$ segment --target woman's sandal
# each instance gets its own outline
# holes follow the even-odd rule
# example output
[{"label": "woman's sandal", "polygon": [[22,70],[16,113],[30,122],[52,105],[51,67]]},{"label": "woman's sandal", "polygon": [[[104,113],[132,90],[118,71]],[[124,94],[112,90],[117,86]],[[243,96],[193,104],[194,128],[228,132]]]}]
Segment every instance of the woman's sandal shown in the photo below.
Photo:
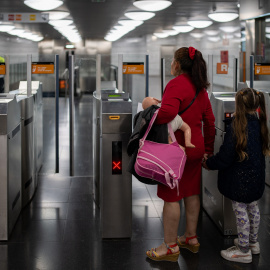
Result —
[{"label": "woman's sandal", "polygon": [[164,255],[158,255],[156,251],[156,248],[152,248],[152,249],[146,252],[146,254],[151,260],[158,261],[164,261],[177,262],[179,257],[180,251],[173,253],[175,247],[177,247],[177,243],[173,245],[168,245],[164,242],[167,248],[167,253]]},{"label": "woman's sandal", "polygon": [[189,250],[194,253],[198,253],[200,245],[199,243],[195,244],[196,245],[191,245],[189,244],[189,240],[197,238],[197,235],[190,237],[186,237],[186,239],[184,243],[180,241],[180,237],[178,235],[177,239],[177,243],[180,249],[181,248],[185,248]]}]

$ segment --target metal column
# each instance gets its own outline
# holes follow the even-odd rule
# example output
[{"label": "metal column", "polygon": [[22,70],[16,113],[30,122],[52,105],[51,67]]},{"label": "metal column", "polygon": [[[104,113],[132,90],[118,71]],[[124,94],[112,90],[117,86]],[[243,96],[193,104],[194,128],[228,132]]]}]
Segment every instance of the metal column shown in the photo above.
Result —
[{"label": "metal column", "polygon": [[145,96],[148,97],[149,95],[149,55],[146,55],[145,60]]},{"label": "metal column", "polygon": [[165,59],[163,58],[161,58],[161,98],[162,98],[165,87]]},{"label": "metal column", "polygon": [[252,54],[250,57],[250,88],[253,88],[254,78],[254,57]]},{"label": "metal column", "polygon": [[55,55],[55,172],[58,173],[59,173],[59,55]]},{"label": "metal column", "polygon": [[118,56],[118,85],[117,85],[119,92],[123,92],[123,56],[124,55],[120,54]]},{"label": "metal column", "polygon": [[211,94],[213,91],[213,55],[208,55],[208,75],[210,86],[208,89],[208,93],[210,97],[211,95]]},{"label": "metal column", "polygon": [[74,120],[75,116],[74,105],[74,55],[70,55],[72,56],[69,56],[69,133],[70,139],[69,137],[70,145],[70,156],[69,154],[70,160],[70,176],[74,176]]},{"label": "metal column", "polygon": [[237,72],[238,70],[238,59],[236,58],[234,58],[233,74],[233,84],[234,92],[237,92],[238,84]]}]

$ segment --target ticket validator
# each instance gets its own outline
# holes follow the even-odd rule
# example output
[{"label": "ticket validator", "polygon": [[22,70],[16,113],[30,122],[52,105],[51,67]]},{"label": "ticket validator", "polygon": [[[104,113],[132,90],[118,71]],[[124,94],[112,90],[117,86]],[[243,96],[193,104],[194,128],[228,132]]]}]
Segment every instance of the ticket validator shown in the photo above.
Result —
[{"label": "ticket validator", "polygon": [[0,94],[0,240],[2,241],[8,240],[11,232],[18,218],[21,211],[21,203],[22,199],[21,192],[21,112],[20,103],[17,102],[15,95],[7,94]]},{"label": "ticket validator", "polygon": [[107,90],[103,89],[98,97],[96,90],[93,94],[93,160],[94,195],[94,199],[96,203],[100,208],[102,238],[130,238],[132,233],[132,176],[127,170],[129,159],[127,152],[127,146],[132,130],[132,104],[128,93],[120,92],[116,89],[112,90]]}]

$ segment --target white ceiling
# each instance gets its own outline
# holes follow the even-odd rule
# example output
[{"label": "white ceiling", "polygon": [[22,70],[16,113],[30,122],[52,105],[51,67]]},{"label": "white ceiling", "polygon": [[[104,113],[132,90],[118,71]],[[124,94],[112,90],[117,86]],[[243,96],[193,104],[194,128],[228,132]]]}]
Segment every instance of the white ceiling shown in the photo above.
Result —
[{"label": "white ceiling", "polygon": [[[80,34],[83,39],[103,39],[111,28],[115,25],[120,18],[124,18],[124,13],[129,10],[137,10],[133,5],[133,0],[106,0],[103,2],[95,2],[95,0],[64,0],[64,4],[56,10],[68,10]],[[207,16],[208,12],[216,8],[216,10],[238,10],[237,6],[238,0],[212,1],[190,0],[172,0],[172,5],[165,10],[156,12],[156,16],[149,20],[126,35],[125,37],[140,37],[165,29],[169,29],[177,22],[181,21],[185,22],[187,19],[200,18],[208,18]],[[28,23],[23,25],[23,27],[37,34],[41,34],[46,39],[57,39],[64,38],[52,26],[46,23]],[[23,0],[0,0],[0,13],[3,12],[39,12],[26,6],[23,2]]]}]

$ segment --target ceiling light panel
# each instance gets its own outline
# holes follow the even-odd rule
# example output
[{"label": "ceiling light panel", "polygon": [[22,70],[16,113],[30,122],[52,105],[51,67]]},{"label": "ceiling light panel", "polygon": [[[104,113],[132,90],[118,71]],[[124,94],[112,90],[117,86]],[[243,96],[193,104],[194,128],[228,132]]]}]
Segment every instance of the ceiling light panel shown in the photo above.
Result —
[{"label": "ceiling light panel", "polygon": [[22,29],[15,29],[17,28],[13,29],[12,30],[8,32],[8,34],[13,35],[18,35],[23,33],[24,32],[26,31]]},{"label": "ceiling light panel", "polygon": [[155,36],[159,38],[165,38],[169,36],[167,33],[161,32],[163,33],[154,33],[154,37]]},{"label": "ceiling light panel", "polygon": [[213,22],[208,20],[189,20],[187,23],[193,27],[196,28],[205,28],[211,25],[212,25]]},{"label": "ceiling light panel", "polygon": [[199,38],[198,39],[203,37],[205,35],[202,33],[190,33],[191,36],[195,38]]},{"label": "ceiling light panel", "polygon": [[232,33],[240,29],[238,28],[240,27],[227,26],[223,26],[225,27],[220,27],[218,28],[224,32],[228,33]]},{"label": "ceiling light panel", "polygon": [[173,36],[178,35],[180,32],[176,30],[163,30],[163,32],[169,34],[167,35]]},{"label": "ceiling light panel", "polygon": [[0,32],[8,32],[15,28],[15,26],[10,24],[1,24],[0,27]]},{"label": "ceiling light panel", "polygon": [[220,37],[214,37],[210,36],[212,37],[208,37],[208,40],[213,42],[217,42],[220,41]]},{"label": "ceiling light panel", "polygon": [[150,1],[146,0],[138,0],[133,2],[133,5],[138,8],[147,11],[159,11],[165,9],[171,5],[172,4],[171,1],[163,0],[155,0]]},{"label": "ceiling light panel", "polygon": [[219,31],[217,30],[206,30],[203,32],[207,35],[211,36],[215,36],[219,34]]},{"label": "ceiling light panel", "polygon": [[49,15],[49,20],[60,20],[65,18],[70,15],[70,13],[65,11],[47,11],[45,12],[41,12],[44,13],[48,13]]},{"label": "ceiling light panel", "polygon": [[140,11],[129,11],[131,12],[126,12],[124,15],[128,18],[134,20],[139,20],[143,21],[148,20],[154,17],[155,15],[156,14],[152,12]]},{"label": "ceiling light panel", "polygon": [[71,20],[51,20],[53,21],[49,21],[49,25],[50,24],[55,27],[67,26],[73,23],[73,21]]},{"label": "ceiling light panel", "polygon": [[220,22],[228,22],[234,20],[239,17],[239,14],[235,12],[210,12],[208,15],[209,18],[215,21]]},{"label": "ceiling light panel", "polygon": [[189,25],[176,25],[172,27],[174,28],[173,29],[181,33],[186,33],[191,31],[195,28]]},{"label": "ceiling light panel", "polygon": [[144,21],[130,20],[119,20],[118,23],[122,25],[130,26],[134,26],[136,27],[144,23],[142,22]]},{"label": "ceiling light panel", "polygon": [[31,8],[42,11],[48,10],[52,10],[57,8],[63,4],[63,1],[55,0],[27,0],[23,3]]}]

